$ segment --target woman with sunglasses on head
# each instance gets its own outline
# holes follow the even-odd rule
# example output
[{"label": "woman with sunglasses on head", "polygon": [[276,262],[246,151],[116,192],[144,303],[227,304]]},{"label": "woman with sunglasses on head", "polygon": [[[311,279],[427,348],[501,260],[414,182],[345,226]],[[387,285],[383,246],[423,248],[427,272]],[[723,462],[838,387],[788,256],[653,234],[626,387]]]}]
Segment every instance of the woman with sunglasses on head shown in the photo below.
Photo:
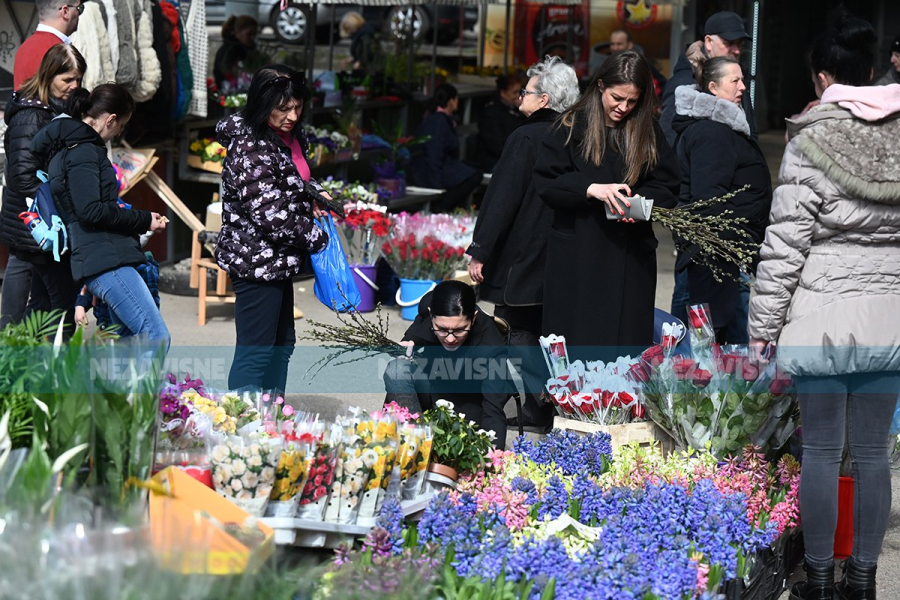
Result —
[{"label": "woman with sunglasses on head", "polygon": [[223,165],[223,223],[216,249],[217,262],[231,277],[236,297],[235,308],[236,346],[234,361],[229,376],[229,388],[235,389],[247,386],[285,391],[289,363],[295,342],[292,278],[302,273],[309,254],[321,252],[329,241],[327,235],[313,220],[325,212],[316,205],[318,195],[331,198],[312,177],[306,158],[308,142],[301,124],[304,109],[310,98],[304,75],[280,64],[263,67],[253,75],[245,107],[241,111],[220,121],[217,127],[218,140],[228,150]]},{"label": "woman with sunglasses on head", "polygon": [[[526,85],[521,89],[519,111],[527,118],[511,135],[505,145],[479,211],[472,243],[466,253],[472,257],[468,269],[473,280],[480,284],[480,297],[495,304],[494,314],[505,319],[516,333],[517,347],[528,358],[523,365],[523,376],[527,387],[523,414],[528,424],[543,426],[551,419],[551,406],[541,407],[537,401],[546,380],[546,368],[538,350],[538,338],[541,334],[545,255],[553,211],[537,195],[532,176],[543,142],[559,115],[576,103],[580,93],[576,71],[557,57],[548,57],[528,69]],[[519,344],[531,349],[526,352]]]},{"label": "woman with sunglasses on head", "polygon": [[460,281],[443,281],[420,300],[416,319],[407,330],[401,344],[407,347],[407,356],[390,362],[385,371],[386,403],[395,402],[416,413],[433,407],[436,400],[443,399],[453,403],[456,410],[485,429],[496,434],[495,447],[505,448],[506,421],[503,406],[510,395],[506,374],[505,341],[491,316],[485,314],[477,307],[474,289]]}]

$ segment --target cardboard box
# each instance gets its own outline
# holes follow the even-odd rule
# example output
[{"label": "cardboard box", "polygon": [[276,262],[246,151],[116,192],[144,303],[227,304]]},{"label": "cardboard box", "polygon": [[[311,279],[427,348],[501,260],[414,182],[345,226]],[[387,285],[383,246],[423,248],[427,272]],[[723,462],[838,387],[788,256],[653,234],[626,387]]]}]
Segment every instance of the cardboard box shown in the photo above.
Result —
[{"label": "cardboard box", "polygon": [[149,507],[152,546],[163,568],[187,574],[233,575],[258,569],[274,552],[274,530],[261,522],[257,523],[265,538],[257,547],[249,548],[215,524],[212,519],[224,524],[231,523],[243,524],[250,515],[228,500],[176,467],[169,467],[152,477],[169,494],[151,493]]}]

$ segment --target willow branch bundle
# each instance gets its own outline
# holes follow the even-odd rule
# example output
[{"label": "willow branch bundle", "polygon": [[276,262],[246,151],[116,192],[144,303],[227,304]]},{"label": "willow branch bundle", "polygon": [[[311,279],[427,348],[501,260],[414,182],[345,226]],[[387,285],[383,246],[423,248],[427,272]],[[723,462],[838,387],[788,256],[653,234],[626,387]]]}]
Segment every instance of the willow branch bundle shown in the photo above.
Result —
[{"label": "willow branch bundle", "polygon": [[362,356],[357,356],[336,362],[335,366],[347,364],[385,353],[394,356],[402,356],[407,349],[388,337],[389,321],[382,313],[381,305],[376,306],[375,321],[370,321],[357,311],[345,313],[334,311],[340,325],[328,324],[310,320],[307,335],[301,336],[300,339],[318,342],[326,349],[333,350],[328,355],[317,361],[307,370],[307,375],[315,369],[310,379],[314,378],[321,370],[346,354],[362,352]]},{"label": "willow branch bundle", "polygon": [[[759,249],[759,245],[754,242],[745,228],[749,223],[746,218],[733,216],[733,210],[724,210],[714,215],[697,214],[699,210],[705,209],[729,200],[750,187],[746,185],[741,188],[720,197],[697,201],[690,204],[671,209],[659,207],[653,207],[651,220],[658,222],[676,235],[676,246],[683,252],[690,243],[696,245],[698,250],[690,260],[710,269],[716,281],[722,281],[722,276],[739,280],[739,273],[747,271]],[[738,266],[738,273],[726,271],[722,268],[723,263],[730,263]]]}]

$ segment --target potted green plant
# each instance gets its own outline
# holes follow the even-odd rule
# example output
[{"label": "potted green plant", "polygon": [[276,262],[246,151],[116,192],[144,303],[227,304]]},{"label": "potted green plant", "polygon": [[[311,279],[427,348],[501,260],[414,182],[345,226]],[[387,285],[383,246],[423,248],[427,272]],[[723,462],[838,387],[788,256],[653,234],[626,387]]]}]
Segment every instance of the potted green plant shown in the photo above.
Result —
[{"label": "potted green plant", "polygon": [[376,122],[372,124],[375,134],[385,142],[383,155],[371,163],[375,172],[375,184],[390,193],[393,198],[405,196],[406,180],[405,166],[410,162],[410,149],[414,146],[427,142],[431,136],[402,136],[402,123],[398,122],[395,132],[389,133]]},{"label": "potted green plant", "polygon": [[484,462],[492,447],[492,442],[495,436],[494,432],[481,430],[473,421],[468,420],[464,414],[456,412],[454,405],[447,400],[438,400],[434,407],[424,412],[420,421],[431,426],[433,434],[432,451],[432,463],[429,467],[429,481],[448,486],[453,488],[460,473],[476,471]]}]

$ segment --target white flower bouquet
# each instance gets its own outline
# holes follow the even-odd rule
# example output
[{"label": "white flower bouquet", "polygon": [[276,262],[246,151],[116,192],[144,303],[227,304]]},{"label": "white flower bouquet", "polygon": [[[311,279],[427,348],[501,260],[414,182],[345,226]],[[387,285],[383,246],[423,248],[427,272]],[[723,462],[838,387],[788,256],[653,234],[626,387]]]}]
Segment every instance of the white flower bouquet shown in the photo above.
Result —
[{"label": "white flower bouquet", "polygon": [[232,436],[228,437],[225,442],[215,447],[210,457],[213,482],[216,491],[253,516],[262,517],[275,483],[276,471],[282,454],[282,440],[278,438],[255,437],[251,435],[246,437]]}]

